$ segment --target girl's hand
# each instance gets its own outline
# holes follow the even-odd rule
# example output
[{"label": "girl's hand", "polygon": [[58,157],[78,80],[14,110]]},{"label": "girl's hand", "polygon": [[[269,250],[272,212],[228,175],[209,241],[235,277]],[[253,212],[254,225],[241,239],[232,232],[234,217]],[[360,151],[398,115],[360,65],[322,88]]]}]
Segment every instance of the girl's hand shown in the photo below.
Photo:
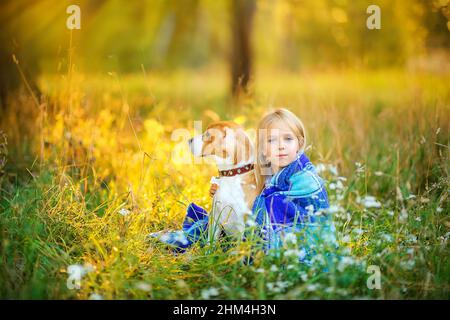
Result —
[{"label": "girl's hand", "polygon": [[214,196],[219,186],[217,184],[213,183],[212,182],[209,192],[211,197],[215,197]]}]

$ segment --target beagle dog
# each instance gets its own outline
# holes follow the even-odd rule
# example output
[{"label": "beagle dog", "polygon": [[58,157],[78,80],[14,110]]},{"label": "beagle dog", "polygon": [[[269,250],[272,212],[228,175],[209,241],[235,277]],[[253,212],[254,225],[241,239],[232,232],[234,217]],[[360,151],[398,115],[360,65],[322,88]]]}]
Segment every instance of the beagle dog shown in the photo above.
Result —
[{"label": "beagle dog", "polygon": [[210,124],[203,133],[194,137],[189,140],[189,147],[193,155],[197,157],[207,157],[212,158],[215,162],[219,171],[219,176],[212,178],[211,182],[219,185],[218,189],[214,195],[212,207],[209,218],[209,225],[208,234],[209,240],[217,240],[220,235],[222,229],[226,234],[241,240],[248,217],[251,213],[251,209],[254,201],[257,195],[256,186],[256,181],[254,171],[254,148],[248,136],[242,127],[233,122],[227,121],[220,121]]}]

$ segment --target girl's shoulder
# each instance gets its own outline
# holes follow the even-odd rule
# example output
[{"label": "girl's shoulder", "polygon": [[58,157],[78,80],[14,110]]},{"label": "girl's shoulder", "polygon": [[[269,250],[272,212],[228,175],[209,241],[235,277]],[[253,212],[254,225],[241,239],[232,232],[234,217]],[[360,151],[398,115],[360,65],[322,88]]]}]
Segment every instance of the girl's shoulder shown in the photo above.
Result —
[{"label": "girl's shoulder", "polygon": [[309,193],[314,192],[322,188],[324,184],[323,179],[318,175],[316,170],[314,166],[307,156],[303,152],[298,159],[299,164],[297,170],[293,171],[289,178],[289,181],[291,186],[291,190],[295,190],[302,191],[302,193]]},{"label": "girl's shoulder", "polygon": [[294,173],[289,179],[290,185],[290,189],[298,191],[302,194],[309,194],[317,191],[323,187],[324,183],[322,179],[315,172],[312,166],[312,169],[307,169]]},{"label": "girl's shoulder", "polygon": [[267,186],[273,186],[278,188],[282,190],[286,190],[294,188],[298,186],[300,187],[306,183],[309,185],[312,185],[314,181],[321,182],[320,179],[313,179],[317,176],[316,171],[313,165],[307,156],[302,152],[297,155],[295,160],[286,167],[282,169],[275,175],[270,178],[267,182],[268,182]]}]

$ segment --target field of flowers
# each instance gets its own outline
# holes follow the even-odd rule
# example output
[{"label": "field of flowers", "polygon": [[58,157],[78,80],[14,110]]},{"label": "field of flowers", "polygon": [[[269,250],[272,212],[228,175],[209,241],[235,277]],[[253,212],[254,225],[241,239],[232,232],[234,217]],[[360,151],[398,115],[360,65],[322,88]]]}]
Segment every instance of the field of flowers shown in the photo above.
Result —
[{"label": "field of flowers", "polygon": [[[0,298],[37,299],[338,299],[449,299],[450,273],[448,242],[450,234],[449,175],[450,75],[408,73],[395,70],[289,74],[272,71],[260,71],[248,96],[238,101],[228,99],[226,71],[219,68],[200,72],[152,73],[123,76],[114,73],[92,76],[87,74],[47,75],[39,79],[42,96],[33,98],[26,90],[10,98],[9,111],[0,120],[3,132],[0,138],[0,249],[2,261],[0,267]],[[184,138],[194,135],[194,121],[202,121],[203,128],[217,119],[235,120],[250,131],[269,107],[288,107],[301,118],[306,126],[308,143],[307,153],[325,181],[338,234],[340,259],[330,264],[319,254],[310,266],[297,263],[302,243],[292,238],[278,257],[257,254],[251,266],[241,262],[249,251],[249,243],[236,243],[228,251],[219,246],[195,246],[186,253],[176,255],[147,236],[153,231],[180,228],[188,203],[194,202],[209,209],[211,200],[208,194],[210,177],[216,174],[215,166],[177,160],[189,157]],[[380,280],[378,284],[370,279],[378,269]]]}]

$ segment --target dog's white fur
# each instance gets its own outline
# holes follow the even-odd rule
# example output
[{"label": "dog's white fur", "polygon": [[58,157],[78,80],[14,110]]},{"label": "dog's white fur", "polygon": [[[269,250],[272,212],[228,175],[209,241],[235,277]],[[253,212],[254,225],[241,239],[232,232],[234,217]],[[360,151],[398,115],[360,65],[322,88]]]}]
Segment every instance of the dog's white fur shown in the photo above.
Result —
[{"label": "dog's white fur", "polygon": [[[214,196],[212,209],[210,215],[209,238],[216,241],[220,234],[220,227],[222,227],[227,234],[239,239],[242,238],[247,218],[251,213],[251,209],[256,193],[256,186],[254,173],[253,170],[248,172],[229,177],[225,176],[218,178],[213,177],[210,182],[218,184],[218,188]],[[254,159],[253,154],[253,147],[248,137],[243,130],[229,127],[238,125],[228,122],[219,122],[207,127],[215,129],[218,135],[223,134],[224,139],[215,139],[211,145],[215,144],[212,152],[204,155],[205,143],[203,140],[203,136],[206,132],[191,139],[190,144],[191,151],[196,157],[207,156],[213,159],[220,171],[228,170],[244,166],[248,164],[253,164]],[[239,141],[246,141],[249,145],[247,148],[248,154],[242,156],[239,162],[236,162],[236,158],[232,152],[228,152],[230,148],[235,150]],[[226,152],[225,158],[220,152]]]}]

